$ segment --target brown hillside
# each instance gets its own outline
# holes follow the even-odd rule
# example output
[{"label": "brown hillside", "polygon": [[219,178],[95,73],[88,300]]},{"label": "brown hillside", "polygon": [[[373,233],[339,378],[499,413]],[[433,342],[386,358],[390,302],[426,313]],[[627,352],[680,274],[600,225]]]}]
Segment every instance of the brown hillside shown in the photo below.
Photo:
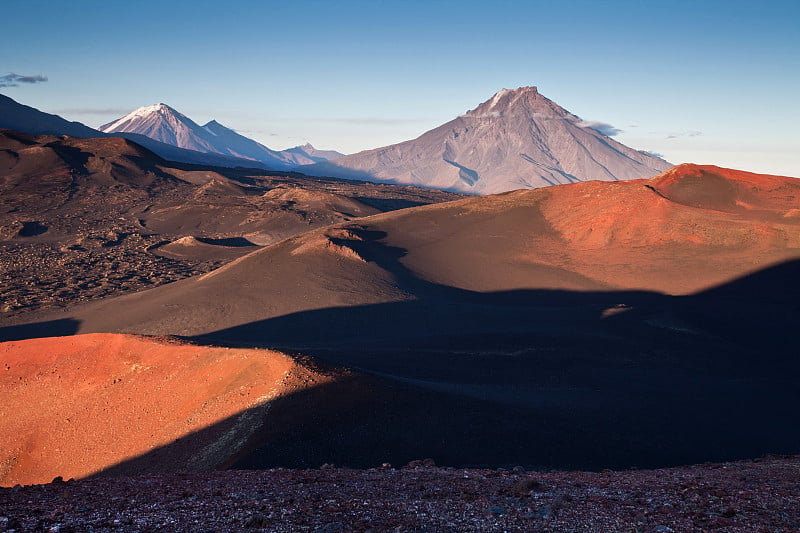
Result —
[{"label": "brown hillside", "polygon": [[[19,320],[21,315],[152,287],[208,271],[263,246],[312,229],[388,210],[458,197],[454,194],[385,185],[370,185],[295,176],[278,176],[252,171],[202,167],[165,161],[141,146],[122,138],[79,139],[70,137],[36,136],[0,129],[0,288],[5,296],[0,306],[0,323]],[[203,245],[184,246],[194,238]]]}]

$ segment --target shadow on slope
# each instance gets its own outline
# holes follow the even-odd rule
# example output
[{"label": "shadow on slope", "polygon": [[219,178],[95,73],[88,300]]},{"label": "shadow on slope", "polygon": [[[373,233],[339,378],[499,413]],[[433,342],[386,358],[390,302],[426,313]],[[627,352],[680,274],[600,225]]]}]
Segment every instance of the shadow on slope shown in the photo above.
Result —
[{"label": "shadow on slope", "polygon": [[197,240],[202,243],[216,246],[229,247],[252,247],[256,246],[255,244],[243,237],[217,238],[208,238],[198,237]]},{"label": "shadow on slope", "polygon": [[[632,349],[652,348],[677,353],[715,347],[714,353],[769,347],[770,351],[784,353],[789,346],[787,333],[800,324],[800,260],[788,261],[693,295],[673,296],[654,292],[630,290],[605,291],[538,289],[478,292],[427,281],[404,265],[406,250],[383,243],[386,232],[352,226],[329,240],[335,245],[353,250],[359,257],[391,274],[398,285],[415,300],[307,310],[240,325],[199,336],[195,340],[306,351],[315,354],[337,352],[333,362],[383,372],[384,357],[371,354],[391,352],[402,358],[416,358],[430,346],[439,352],[455,351],[463,353],[535,347],[540,339],[553,339],[553,345],[585,345],[589,353],[608,343],[614,347],[609,351],[622,354]],[[558,271],[549,275],[561,276],[577,274]]]},{"label": "shadow on slope", "polygon": [[399,465],[418,458],[431,457],[441,466],[481,465],[494,467],[521,464],[532,468],[587,469],[664,466],[752,457],[768,453],[796,453],[800,429],[792,423],[798,391],[764,382],[714,383],[714,379],[672,379],[666,375],[659,390],[619,391],[617,382],[609,382],[600,390],[587,391],[581,406],[563,399],[558,391],[543,389],[538,405],[509,405],[373,377],[357,376],[288,396],[181,439],[172,444],[106,470],[103,475],[120,475],[167,470],[185,470],[194,463],[196,451],[214,442],[244,416],[258,427],[245,452],[218,466],[248,469],[279,467],[306,468],[328,463],[351,467],[373,467],[385,462]]},{"label": "shadow on slope", "polygon": [[0,327],[0,342],[21,340],[34,338],[66,336],[77,334],[80,325],[80,321],[69,318],[46,321]]},{"label": "shadow on slope", "polygon": [[800,259],[779,264],[733,281],[681,299],[681,313],[693,324],[697,324],[718,337],[727,338],[760,354],[765,363],[779,354],[797,363],[797,348],[792,336],[800,326]]},{"label": "shadow on slope", "polygon": [[[800,431],[795,407],[800,399],[800,364],[789,342],[800,321],[796,308],[800,261],[793,260],[691,297],[668,297],[647,293],[572,293],[564,291],[524,291],[466,296],[446,304],[424,300],[299,313],[215,333],[205,338],[242,343],[279,345],[363,371],[323,386],[280,398],[258,413],[259,426],[245,452],[222,465],[235,468],[314,467],[326,462],[349,467],[371,467],[387,461],[398,465],[417,458],[432,457],[441,465],[471,465],[590,469],[663,466],[754,457],[769,453],[797,453]],[[141,472],[191,454],[197,443],[225,429],[227,421],[106,471],[105,475]]]}]

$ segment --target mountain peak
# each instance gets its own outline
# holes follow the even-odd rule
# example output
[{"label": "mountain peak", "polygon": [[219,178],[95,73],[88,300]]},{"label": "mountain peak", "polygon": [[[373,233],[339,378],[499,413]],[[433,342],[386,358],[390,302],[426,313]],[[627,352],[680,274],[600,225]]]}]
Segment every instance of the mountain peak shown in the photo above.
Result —
[{"label": "mountain peak", "polygon": [[131,112],[128,116],[145,116],[154,113],[170,113],[179,114],[176,110],[164,103],[158,103],[148,106],[144,106],[137,109]]},{"label": "mountain peak", "polygon": [[311,143],[307,142],[302,145],[297,145],[286,150],[287,151],[298,152],[302,152],[308,154],[310,154],[316,151],[316,149]]},{"label": "mountain peak", "polygon": [[231,129],[224,126],[214,119],[203,125],[202,128],[213,136],[217,136],[221,134],[225,134],[234,133]]},{"label": "mountain peak", "polygon": [[557,118],[567,117],[569,113],[559,106],[539,93],[537,86],[527,86],[514,89],[504,88],[494,94],[491,98],[472,110],[467,112],[465,116],[477,118],[489,118],[510,115],[527,114],[533,116],[545,116]]},{"label": "mountain peak", "polygon": [[99,130],[108,133],[119,131],[132,131],[125,127],[131,123],[135,123],[153,116],[160,117],[171,118],[174,120],[187,120],[185,116],[180,113],[166,104],[162,103],[158,103],[152,105],[140,107],[134,110],[128,114],[113,122],[100,126]]},{"label": "mountain peak", "polygon": [[506,95],[510,94],[515,96],[521,96],[526,94],[539,95],[537,86],[523,86],[515,89],[511,89],[503,88],[499,91],[493,95],[492,99],[499,99]]}]

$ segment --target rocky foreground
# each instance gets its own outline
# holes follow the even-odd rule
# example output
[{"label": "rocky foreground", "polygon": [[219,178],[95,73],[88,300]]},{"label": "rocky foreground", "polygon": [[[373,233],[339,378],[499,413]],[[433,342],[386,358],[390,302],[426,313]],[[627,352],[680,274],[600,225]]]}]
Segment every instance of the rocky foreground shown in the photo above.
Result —
[{"label": "rocky foreground", "polygon": [[382,468],[355,470],[327,467],[317,470],[222,471],[213,473],[110,477],[0,489],[0,531],[306,531],[325,532],[360,531],[592,531],[682,532],[695,531],[756,532],[795,532],[800,530],[800,456],[772,456],[751,461],[702,465],[650,471],[550,472],[437,468],[419,460],[402,469]]}]

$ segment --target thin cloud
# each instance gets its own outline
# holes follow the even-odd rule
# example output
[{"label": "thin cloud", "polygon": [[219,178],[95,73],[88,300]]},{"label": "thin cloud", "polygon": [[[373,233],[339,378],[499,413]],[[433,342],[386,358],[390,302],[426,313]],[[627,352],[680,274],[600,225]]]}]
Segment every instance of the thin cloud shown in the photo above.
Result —
[{"label": "thin cloud", "polygon": [[254,135],[276,137],[280,134],[267,130],[257,129],[234,129],[234,131],[240,134],[245,135]]},{"label": "thin cloud", "polygon": [[0,77],[0,87],[14,87],[19,86],[20,83],[29,84],[39,83],[49,81],[46,76],[39,75],[27,76],[14,73],[10,73]]},{"label": "thin cloud", "polygon": [[359,125],[387,125],[410,124],[424,122],[423,120],[419,119],[391,118],[367,117],[362,117],[360,118],[339,118],[323,119],[322,122],[326,122]]},{"label": "thin cloud", "polygon": [[596,121],[581,121],[576,123],[578,126],[592,129],[606,136],[611,137],[616,136],[624,131],[612,125],[607,123]]},{"label": "thin cloud", "polygon": [[130,109],[116,108],[69,108],[65,109],[59,109],[54,112],[62,114],[87,115],[117,115],[122,116],[127,115],[130,111]]},{"label": "thin cloud", "polygon": [[695,137],[704,135],[701,131],[694,130],[688,130],[683,132],[675,133],[671,133],[666,136],[666,139],[672,139],[682,137]]}]

